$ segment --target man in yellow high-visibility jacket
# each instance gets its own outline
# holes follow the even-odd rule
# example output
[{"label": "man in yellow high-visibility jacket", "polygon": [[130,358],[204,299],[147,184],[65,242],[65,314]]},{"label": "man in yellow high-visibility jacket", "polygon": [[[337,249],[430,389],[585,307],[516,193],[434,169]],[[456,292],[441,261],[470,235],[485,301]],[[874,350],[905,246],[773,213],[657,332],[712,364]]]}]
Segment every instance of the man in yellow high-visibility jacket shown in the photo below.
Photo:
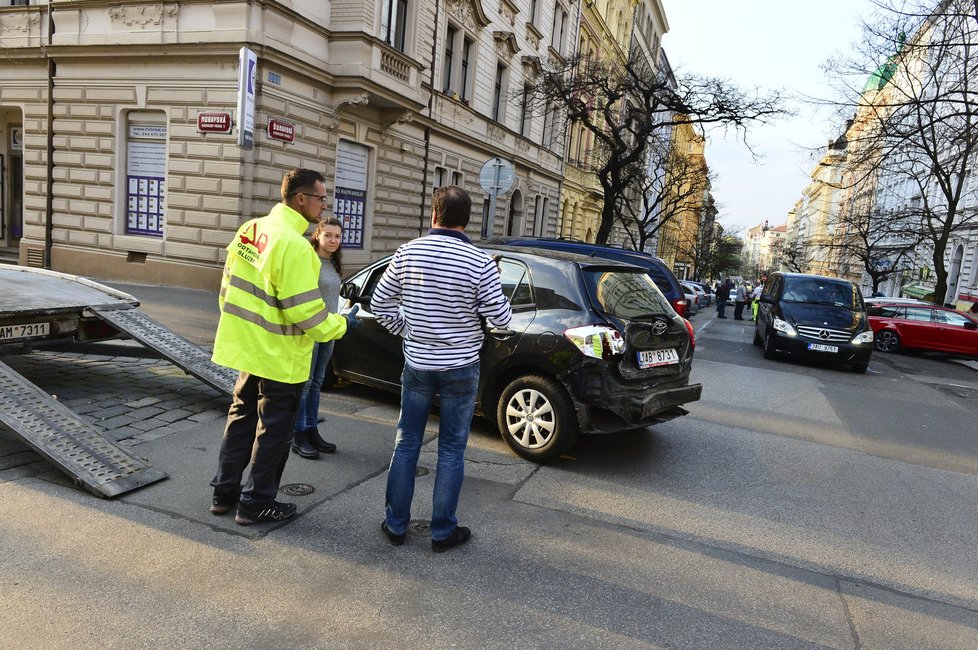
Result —
[{"label": "man in yellow high-visibility jacket", "polygon": [[[354,315],[329,314],[318,286],[320,259],[303,234],[310,223],[317,223],[327,202],[324,176],[312,170],[294,169],[285,174],[281,190],[282,200],[267,216],[250,220],[239,229],[229,246],[219,300],[221,315],[215,339],[213,362],[239,371],[219,456],[219,469],[210,484],[214,489],[211,512],[222,516],[238,503],[235,521],[240,525],[288,519],[296,512],[296,505],[274,501],[287,460],[300,394],[310,372],[313,343],[337,339],[358,323]],[[250,478],[242,490],[241,479],[250,462]]]}]

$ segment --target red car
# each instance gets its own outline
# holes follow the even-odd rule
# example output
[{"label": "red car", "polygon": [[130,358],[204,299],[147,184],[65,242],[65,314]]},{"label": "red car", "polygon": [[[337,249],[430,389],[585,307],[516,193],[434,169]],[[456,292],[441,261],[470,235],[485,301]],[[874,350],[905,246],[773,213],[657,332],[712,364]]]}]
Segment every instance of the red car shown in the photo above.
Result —
[{"label": "red car", "polygon": [[947,352],[972,357],[978,357],[978,319],[968,314],[948,308],[924,304],[894,304],[880,303],[867,308],[870,325],[874,332],[874,345],[876,349],[885,352],[894,352],[902,348]]}]

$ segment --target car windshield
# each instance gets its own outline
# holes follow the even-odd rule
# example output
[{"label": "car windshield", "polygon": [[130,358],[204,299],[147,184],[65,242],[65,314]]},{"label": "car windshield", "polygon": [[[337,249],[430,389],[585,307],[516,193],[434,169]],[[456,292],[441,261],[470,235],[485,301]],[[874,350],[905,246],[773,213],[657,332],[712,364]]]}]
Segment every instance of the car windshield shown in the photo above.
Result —
[{"label": "car windshield", "polygon": [[852,284],[847,282],[822,278],[786,278],[783,300],[787,302],[813,303],[831,305],[857,311],[863,309],[861,298],[857,288]]},{"label": "car windshield", "polygon": [[654,282],[647,273],[611,270],[585,269],[584,276],[591,298],[598,307],[607,314],[627,320],[640,319],[669,313],[671,307]]}]

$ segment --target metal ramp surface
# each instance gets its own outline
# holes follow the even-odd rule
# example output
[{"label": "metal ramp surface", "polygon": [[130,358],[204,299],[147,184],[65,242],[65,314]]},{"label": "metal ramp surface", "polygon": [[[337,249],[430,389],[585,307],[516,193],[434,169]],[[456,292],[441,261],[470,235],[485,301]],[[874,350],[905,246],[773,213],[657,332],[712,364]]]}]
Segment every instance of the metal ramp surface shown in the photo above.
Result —
[{"label": "metal ramp surface", "polygon": [[80,418],[59,402],[0,361],[0,421],[8,427],[36,451],[52,461],[79,484],[99,496],[112,497],[166,478],[166,473],[156,469],[105,437],[94,427]]},{"label": "metal ramp surface", "polygon": [[218,390],[231,395],[238,375],[237,371],[214,364],[206,351],[152,319],[142,312],[127,305],[113,305],[109,306],[90,306],[90,311],[100,318],[144,345],[156,351],[182,369]]}]

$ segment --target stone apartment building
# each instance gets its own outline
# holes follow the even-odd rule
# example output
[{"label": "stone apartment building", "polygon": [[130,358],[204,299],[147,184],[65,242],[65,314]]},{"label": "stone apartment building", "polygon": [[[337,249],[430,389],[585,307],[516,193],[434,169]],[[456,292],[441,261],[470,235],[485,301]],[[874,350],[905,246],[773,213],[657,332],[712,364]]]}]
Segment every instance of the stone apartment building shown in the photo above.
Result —
[{"label": "stone apartment building", "polygon": [[[547,137],[545,119],[521,106],[520,93],[546,57],[570,54],[576,29],[576,9],[564,0],[195,0],[109,3],[99,0],[8,1],[0,4],[0,155],[2,163],[0,246],[15,250],[20,264],[111,279],[212,289],[218,285],[226,247],[240,222],[266,213],[277,200],[283,170],[298,166],[321,170],[327,178],[330,211],[344,219],[344,270],[355,270],[429,228],[431,189],[454,182],[468,189],[483,213],[473,215],[472,233],[492,220],[495,233],[556,235],[564,152],[561,138]],[[499,157],[512,162],[515,173],[513,190],[498,198],[491,220],[478,174],[484,162]]]}]

